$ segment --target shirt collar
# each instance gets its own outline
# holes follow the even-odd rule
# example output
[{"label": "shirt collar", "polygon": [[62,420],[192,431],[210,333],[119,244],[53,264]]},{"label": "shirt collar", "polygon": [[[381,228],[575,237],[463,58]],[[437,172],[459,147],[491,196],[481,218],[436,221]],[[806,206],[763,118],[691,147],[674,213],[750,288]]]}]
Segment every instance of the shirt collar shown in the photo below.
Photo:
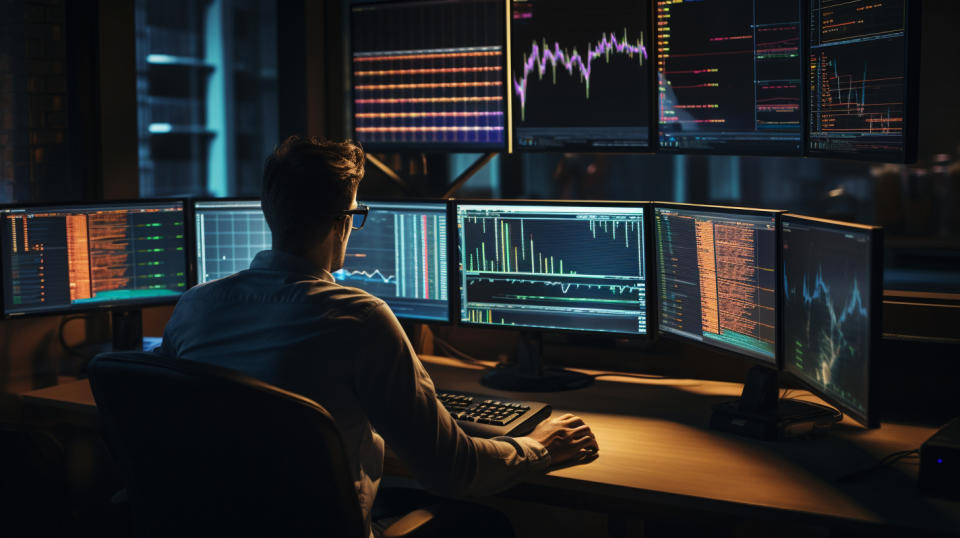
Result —
[{"label": "shirt collar", "polygon": [[311,264],[308,260],[290,253],[276,250],[265,250],[258,253],[251,262],[250,269],[275,270],[287,272],[304,274],[331,283],[335,283],[335,279],[329,271]]}]

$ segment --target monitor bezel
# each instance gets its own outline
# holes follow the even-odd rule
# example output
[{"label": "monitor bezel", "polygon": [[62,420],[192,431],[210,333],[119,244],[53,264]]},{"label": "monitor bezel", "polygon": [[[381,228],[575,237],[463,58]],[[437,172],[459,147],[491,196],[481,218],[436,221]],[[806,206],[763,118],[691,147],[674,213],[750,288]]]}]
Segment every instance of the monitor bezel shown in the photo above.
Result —
[{"label": "monitor bezel", "polygon": [[[808,23],[809,9],[808,0],[798,0],[798,9],[800,13],[800,40],[799,49],[801,57],[797,74],[801,77],[800,106],[800,134],[799,147],[793,152],[773,151],[760,151],[752,150],[736,151],[736,148],[719,150],[715,149],[705,149],[665,148],[661,146],[659,108],[656,104],[659,100],[659,89],[653,99],[656,119],[655,126],[656,144],[657,152],[669,155],[705,155],[728,156],[771,157],[803,157],[807,155],[808,139],[808,129],[806,124],[807,112],[807,79],[803,78],[808,68],[805,66],[808,41],[806,23]],[[654,83],[658,85],[659,75],[658,72],[654,78]],[[659,39],[659,32],[655,35]]]},{"label": "monitor bezel", "polygon": [[[867,381],[866,412],[862,413],[846,404],[823,389],[787,368],[785,353],[781,370],[784,375],[800,384],[815,395],[868,428],[878,428],[880,424],[872,401],[876,378],[876,371],[873,367],[874,356],[879,348],[882,334],[883,286],[883,228],[879,226],[867,225],[813,217],[786,212],[782,217],[782,222],[787,221],[818,226],[837,231],[853,230],[870,233],[870,287],[869,291],[871,323],[868,341],[870,348],[867,354]],[[779,313],[780,332],[783,333],[783,308]],[[782,261],[783,243],[781,239],[779,247],[781,262],[780,272],[783,272]],[[780,293],[781,299],[786,290]]]},{"label": "monitor bezel", "polygon": [[[650,97],[647,101],[648,116],[650,120],[647,130],[648,141],[646,146],[614,147],[597,147],[586,145],[567,145],[560,147],[522,147],[517,144],[516,127],[513,120],[516,116],[511,107],[509,135],[509,153],[552,153],[611,154],[656,154],[659,147],[659,116],[657,104],[658,89],[657,82],[657,63],[659,55],[656,43],[657,34],[654,20],[656,16],[656,0],[643,0],[648,2],[647,25],[644,29],[649,37],[648,63],[651,70],[647,86]],[[508,7],[508,26],[507,31],[510,36],[507,49],[508,62],[506,67],[511,67],[513,39],[513,0],[506,0]],[[513,100],[512,73],[507,72],[507,99]]]},{"label": "monitor bezel", "polygon": [[[782,307],[781,302],[781,268],[780,249],[781,217],[787,211],[776,209],[768,209],[669,202],[655,202],[653,204],[653,211],[654,227],[656,223],[656,209],[661,208],[694,211],[725,213],[733,215],[765,216],[774,218],[775,232],[774,250],[775,254],[775,319],[779,325]],[[779,326],[775,330],[774,355],[772,359],[759,358],[741,351],[726,348],[704,341],[699,341],[683,335],[663,330],[662,323],[658,324],[658,336],[673,340],[679,341],[716,352],[725,356],[735,357],[752,365],[762,366],[774,370],[779,370],[781,365],[780,342],[781,338]],[[657,283],[657,317],[659,323],[661,317],[659,291],[659,278]],[[657,241],[655,229],[653,241]],[[660,279],[664,276],[657,273]]]},{"label": "monitor bezel", "polygon": [[[509,30],[508,26],[504,29],[503,38],[500,43],[503,53],[503,63],[504,67],[502,79],[503,84],[501,94],[504,99],[504,123],[503,142],[499,144],[485,144],[418,142],[388,143],[380,142],[365,142],[360,140],[356,131],[356,94],[355,87],[357,82],[353,60],[354,42],[353,29],[355,25],[355,9],[374,6],[391,6],[429,2],[448,3],[440,0],[363,0],[349,4],[348,36],[347,51],[349,89],[347,93],[350,100],[349,130],[354,141],[366,151],[373,152],[422,153],[428,152],[443,153],[475,153],[508,152],[510,141],[509,127],[511,120],[507,104],[509,97],[509,73],[507,73],[508,57],[507,43]],[[509,13],[508,7],[502,2],[491,1],[490,3],[500,5],[500,20],[504,22]],[[453,0],[463,3],[477,0]]]},{"label": "monitor bezel", "polygon": [[[362,197],[358,196],[356,201],[360,204],[378,203],[413,204],[442,204],[446,215],[447,239],[447,263],[445,268],[448,294],[447,307],[447,320],[439,320],[428,318],[395,315],[397,319],[406,322],[445,326],[452,325],[454,313],[454,290],[451,286],[455,284],[454,280],[455,276],[452,272],[455,267],[452,261],[451,239],[454,235],[451,217],[451,200],[443,198],[400,198]],[[385,303],[387,300],[381,298]]]},{"label": "monitor bezel", "polygon": [[[454,235],[454,241],[450,243],[454,255],[447,258],[452,262],[451,277],[455,279],[455,303],[452,303],[452,318],[456,326],[489,330],[503,330],[547,334],[573,334],[641,341],[652,341],[656,334],[656,325],[651,314],[650,288],[654,271],[650,265],[650,237],[649,228],[651,221],[649,216],[652,210],[652,201],[570,200],[518,199],[453,199],[451,205],[451,211],[455,220],[450,228]],[[644,279],[646,286],[646,316],[647,328],[644,334],[607,331],[595,331],[580,329],[570,329],[524,326],[516,325],[512,326],[485,324],[460,320],[462,292],[460,288],[461,274],[458,222],[458,209],[461,205],[521,205],[544,206],[554,205],[571,206],[589,206],[635,208],[639,207],[643,209],[643,219],[645,248]]]},{"label": "monitor bezel", "polygon": [[[0,205],[0,223],[5,222],[5,218],[11,210],[49,209],[54,211],[61,210],[114,206],[119,209],[132,206],[166,205],[180,203],[184,219],[184,278],[185,288],[178,295],[151,299],[132,299],[56,307],[40,311],[12,312],[7,309],[6,302],[7,267],[0,267],[0,306],[2,319],[19,319],[74,314],[137,310],[143,308],[176,304],[182,296],[191,286],[191,262],[189,250],[191,232],[188,212],[189,198],[176,198],[148,198],[77,202],[21,203]],[[6,239],[0,239],[0,249],[6,246]]]},{"label": "monitor bezel", "polygon": [[250,202],[255,201],[259,203],[262,199],[259,197],[244,197],[236,196],[234,197],[201,197],[189,199],[190,205],[190,223],[192,231],[190,244],[189,246],[192,271],[190,276],[191,280],[188,284],[191,287],[202,284],[199,280],[199,265],[198,255],[199,233],[196,220],[198,212],[197,207],[197,203],[220,202]]},{"label": "monitor bezel", "polygon": [[853,161],[882,162],[900,164],[908,164],[917,162],[918,152],[919,124],[919,96],[921,49],[921,4],[919,0],[904,0],[904,95],[904,148],[902,152],[889,152],[863,153],[856,152],[844,153],[826,150],[816,150],[811,147],[812,140],[809,115],[812,97],[809,93],[809,85],[812,74],[809,59],[812,51],[810,38],[812,10],[809,0],[805,0],[807,4],[804,36],[806,55],[802,74],[804,82],[806,111],[804,124],[805,142],[803,156]]}]

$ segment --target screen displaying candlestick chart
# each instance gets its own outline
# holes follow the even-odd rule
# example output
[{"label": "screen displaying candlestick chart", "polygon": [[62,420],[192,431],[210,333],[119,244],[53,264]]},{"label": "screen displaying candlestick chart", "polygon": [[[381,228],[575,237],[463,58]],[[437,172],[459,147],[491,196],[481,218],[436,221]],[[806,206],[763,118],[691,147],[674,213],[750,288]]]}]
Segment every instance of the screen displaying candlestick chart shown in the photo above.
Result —
[{"label": "screen displaying candlestick chart", "polygon": [[354,134],[367,148],[400,149],[405,147],[492,150],[503,149],[506,138],[506,85],[504,43],[505,4],[498,0],[423,0],[358,4],[352,5],[352,81]]},{"label": "screen displaying candlestick chart", "polygon": [[461,301],[460,322],[471,324],[602,332],[642,335],[647,333],[644,206],[542,203],[538,204],[481,204],[459,203],[457,208],[458,256]]},{"label": "screen displaying candlestick chart", "polygon": [[183,203],[179,202],[145,203],[128,204],[106,203],[94,205],[59,206],[6,209],[2,211],[2,276],[4,295],[4,310],[7,315],[70,311],[102,306],[172,302],[187,288]]},{"label": "screen displaying candlestick chart", "polygon": [[513,0],[511,15],[511,77],[510,92],[513,103],[513,126],[515,145],[521,149],[586,151],[648,148],[650,143],[652,76],[650,48],[652,40],[649,2],[636,0],[598,0],[586,6],[577,0]]},{"label": "screen displaying candlestick chart", "polygon": [[387,302],[398,318],[434,321],[448,321],[450,316],[448,290],[447,227],[446,202],[399,202],[369,201],[364,203],[371,208],[363,229],[351,232],[343,268],[332,274],[341,285],[361,288]]},{"label": "screen displaying candlestick chart", "polygon": [[801,25],[803,20],[800,0],[657,0],[658,53],[657,64],[659,99],[659,142],[662,150],[682,152],[743,153],[798,155],[802,150],[802,86]]},{"label": "screen displaying candlestick chart", "polygon": [[775,363],[776,337],[776,212],[740,211],[736,210],[722,211],[694,208],[663,207],[657,206],[654,213],[658,272],[660,327],[663,331],[746,355],[770,363]]},{"label": "screen displaying candlestick chart", "polygon": [[871,293],[877,268],[872,267],[874,228],[830,223],[793,216],[784,216],[782,228],[784,368],[861,417],[867,412],[869,381],[869,360],[872,349],[872,316]]},{"label": "screen displaying candlestick chart", "polygon": [[878,159],[905,160],[907,100],[906,61],[907,48],[906,27],[907,0],[812,0],[809,25],[810,36],[809,81],[809,151],[813,154],[868,155]]}]

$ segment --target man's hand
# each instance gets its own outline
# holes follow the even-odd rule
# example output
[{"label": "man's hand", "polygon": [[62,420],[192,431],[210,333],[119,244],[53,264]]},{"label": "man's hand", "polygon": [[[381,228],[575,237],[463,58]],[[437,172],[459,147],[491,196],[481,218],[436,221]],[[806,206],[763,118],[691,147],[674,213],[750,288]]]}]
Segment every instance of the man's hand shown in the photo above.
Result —
[{"label": "man's hand", "polygon": [[551,457],[551,466],[582,462],[587,461],[595,457],[598,451],[597,441],[591,430],[580,417],[570,414],[566,414],[559,417],[550,417],[541,422],[528,436],[542,444],[548,451]]}]

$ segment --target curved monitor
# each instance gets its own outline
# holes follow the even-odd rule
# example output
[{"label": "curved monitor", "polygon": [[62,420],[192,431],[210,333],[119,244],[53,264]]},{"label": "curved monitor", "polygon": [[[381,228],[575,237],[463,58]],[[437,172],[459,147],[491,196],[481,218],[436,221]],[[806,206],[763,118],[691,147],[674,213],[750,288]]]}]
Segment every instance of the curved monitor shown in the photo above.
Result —
[{"label": "curved monitor", "polygon": [[41,205],[5,208],[0,210],[2,253],[3,308],[6,316],[61,313],[109,307],[135,307],[175,302],[187,287],[187,262],[184,205],[182,201],[139,201],[60,205]]},{"label": "curved monitor", "polygon": [[522,329],[611,333],[642,336],[648,334],[645,215],[648,205],[641,203],[592,202],[491,201],[457,201],[456,208],[459,279],[459,324],[478,326],[506,326]]},{"label": "curved monitor", "polygon": [[680,337],[716,347],[773,367],[777,365],[777,221],[780,211],[656,203],[654,209],[659,319],[659,332]]},{"label": "curved monitor", "polygon": [[782,320],[784,370],[800,379],[822,397],[862,423],[871,425],[875,422],[870,410],[870,377],[871,357],[879,341],[882,300],[882,232],[880,228],[798,216],[789,214],[782,217],[783,310]]}]

